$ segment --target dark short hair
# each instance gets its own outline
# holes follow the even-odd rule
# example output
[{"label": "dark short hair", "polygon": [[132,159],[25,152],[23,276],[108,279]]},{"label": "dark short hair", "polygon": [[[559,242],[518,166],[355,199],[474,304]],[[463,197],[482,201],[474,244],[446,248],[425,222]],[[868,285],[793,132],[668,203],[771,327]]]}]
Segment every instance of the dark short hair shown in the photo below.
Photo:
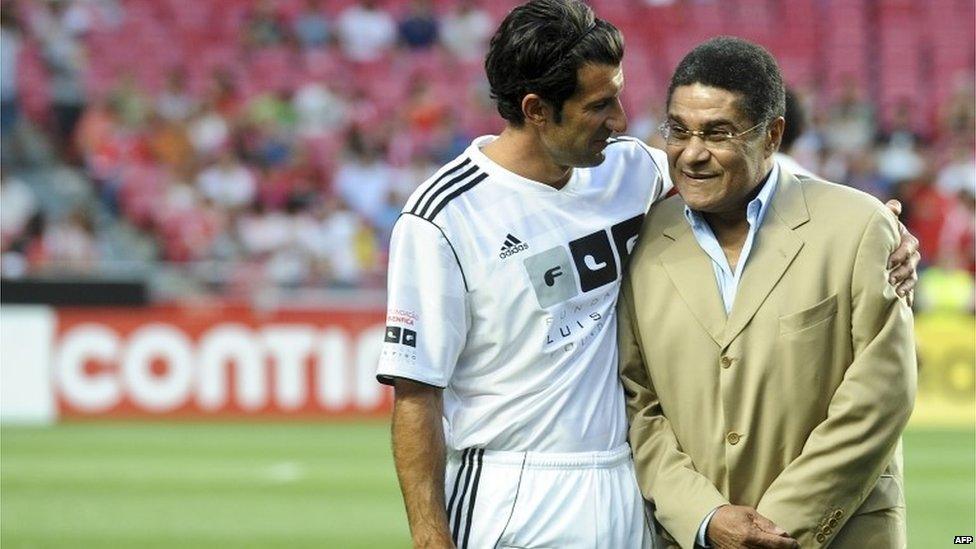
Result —
[{"label": "dark short hair", "polygon": [[577,92],[579,68],[588,62],[618,66],[622,60],[624,48],[622,34],[613,25],[595,16],[591,8],[579,0],[533,0],[513,9],[505,18],[491,39],[485,62],[491,97],[496,103],[499,114],[512,125],[520,126],[525,122],[521,104],[526,94],[535,93],[554,107],[557,124],[561,120],[561,113],[564,102]]},{"label": "dark short hair", "polygon": [[739,38],[723,36],[710,39],[697,46],[681,60],[670,82],[667,99],[669,106],[674,90],[678,87],[697,83],[741,94],[740,108],[755,125],[785,114],[785,94],[782,76],[775,60],[767,50],[758,45]]}]

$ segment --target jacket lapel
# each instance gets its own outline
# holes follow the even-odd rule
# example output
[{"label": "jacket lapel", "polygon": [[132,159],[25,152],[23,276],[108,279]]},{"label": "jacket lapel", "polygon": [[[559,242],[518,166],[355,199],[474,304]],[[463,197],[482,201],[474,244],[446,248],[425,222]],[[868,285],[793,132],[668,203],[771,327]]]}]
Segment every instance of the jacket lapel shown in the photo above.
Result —
[{"label": "jacket lapel", "polygon": [[711,260],[701,249],[682,214],[663,232],[668,237],[674,239],[674,243],[663,251],[661,258],[664,268],[680,296],[701,325],[717,344],[721,344],[726,322],[726,313],[719,293]]},{"label": "jacket lapel", "polygon": [[743,272],[721,345],[727,345],[745,328],[781,278],[802,247],[803,242],[792,230],[808,221],[809,217],[800,182],[791,174],[781,169],[779,182],[768,211],[757,235]]}]

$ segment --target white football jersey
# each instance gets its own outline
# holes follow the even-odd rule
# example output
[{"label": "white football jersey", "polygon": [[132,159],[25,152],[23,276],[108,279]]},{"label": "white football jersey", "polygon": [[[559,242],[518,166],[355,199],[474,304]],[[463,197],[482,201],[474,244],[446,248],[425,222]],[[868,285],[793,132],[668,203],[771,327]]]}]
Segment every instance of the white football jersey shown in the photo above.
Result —
[{"label": "white football jersey", "polygon": [[387,327],[377,377],[386,384],[398,377],[444,388],[444,417],[447,446],[456,450],[471,447],[508,451],[564,452],[607,451],[625,443],[627,426],[622,388],[618,378],[615,307],[622,273],[650,204],[671,189],[665,154],[631,138],[614,139],[605,149],[605,161],[596,167],[576,169],[562,190],[512,174],[486,157],[480,149],[495,138],[485,135],[419,187],[408,200],[394,228],[390,247]]}]

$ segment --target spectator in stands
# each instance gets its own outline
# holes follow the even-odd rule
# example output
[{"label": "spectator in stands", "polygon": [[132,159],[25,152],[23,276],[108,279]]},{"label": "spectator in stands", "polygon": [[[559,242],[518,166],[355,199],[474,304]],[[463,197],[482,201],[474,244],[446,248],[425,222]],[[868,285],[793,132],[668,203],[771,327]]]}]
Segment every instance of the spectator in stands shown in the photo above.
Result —
[{"label": "spectator in stands", "polygon": [[376,220],[383,208],[384,202],[392,182],[392,170],[380,155],[379,147],[374,143],[368,142],[359,131],[353,131],[348,139],[346,154],[337,167],[334,182],[335,191],[351,209],[372,223]]},{"label": "spectator in stands", "polygon": [[154,109],[149,99],[132,72],[126,72],[119,79],[118,83],[111,92],[111,96],[121,123],[129,128],[138,129],[142,127]]},{"label": "spectator in stands", "polygon": [[785,125],[779,150],[774,156],[778,164],[794,175],[801,175],[811,177],[817,177],[811,172],[805,168],[795,159],[791,155],[792,147],[807,128],[806,112],[799,98],[794,90],[786,87],[785,94]]},{"label": "spectator in stands", "polygon": [[18,60],[22,43],[22,37],[16,16],[12,10],[14,5],[7,1],[0,8],[0,134],[5,142],[9,141],[18,119],[20,111],[18,83]]},{"label": "spectator in stands", "polygon": [[976,105],[972,99],[976,93],[972,72],[963,72],[957,75],[952,95],[945,103],[940,110],[940,120],[942,128],[943,137],[951,141],[960,141],[971,146],[976,135]]},{"label": "spectator in stands", "polygon": [[39,207],[36,196],[29,185],[19,178],[3,173],[0,177],[0,239],[4,253],[8,250],[10,245],[21,237],[31,218],[38,213]]},{"label": "spectator in stands", "polygon": [[906,97],[900,100],[895,106],[891,115],[891,120],[886,124],[886,128],[878,135],[877,142],[884,144],[889,144],[893,141],[899,141],[903,143],[910,143],[914,146],[921,146],[927,144],[927,138],[917,130],[912,117],[917,110],[913,104],[911,99]]},{"label": "spectator in stands", "polygon": [[415,134],[429,134],[448,113],[448,106],[443,95],[438,93],[425,78],[415,78],[410,81],[408,94],[404,107],[405,118],[411,132]]},{"label": "spectator in stands", "polygon": [[189,92],[186,85],[186,74],[183,67],[177,67],[168,73],[165,87],[156,100],[156,112],[165,120],[181,122],[186,121],[196,109],[197,105],[195,99]]},{"label": "spectator in stands", "polygon": [[277,12],[275,5],[271,0],[260,0],[249,15],[245,25],[244,34],[244,44],[250,48],[265,48],[280,45],[288,38],[288,29]]},{"label": "spectator in stands", "polygon": [[212,102],[207,102],[201,108],[197,114],[192,117],[189,123],[189,137],[198,156],[205,157],[215,154],[222,148],[227,146],[229,142],[230,130],[228,123]]},{"label": "spectator in stands", "polygon": [[919,176],[925,168],[924,158],[919,149],[926,143],[923,137],[915,130],[912,120],[912,114],[914,110],[909,99],[904,99],[896,105],[890,122],[886,130],[878,136],[878,143],[880,147],[877,153],[878,158],[877,162],[880,175],[884,178],[895,183],[913,179]]},{"label": "spectator in stands", "polygon": [[877,159],[874,151],[868,150],[854,152],[847,157],[845,182],[850,186],[872,195],[883,200],[892,197],[892,182],[879,174]]},{"label": "spectator in stands", "polygon": [[[443,165],[460,155],[477,135],[465,131],[460,124],[459,117],[452,111],[446,109],[435,125],[427,142],[426,155],[419,155],[420,163],[417,172],[428,170],[432,158],[436,166]],[[424,181],[434,173],[431,169],[423,179],[415,179],[414,184]],[[409,196],[409,192],[403,196],[404,200]]]},{"label": "spectator in stands", "polygon": [[254,201],[247,212],[242,214],[237,220],[236,229],[241,243],[247,256],[266,259],[278,250],[285,247],[290,243],[292,236],[292,228],[288,219],[284,212],[266,209],[260,201]]},{"label": "spectator in stands", "polygon": [[325,15],[321,0],[306,0],[302,11],[295,17],[292,27],[293,32],[299,43],[305,49],[323,48],[327,46],[332,37],[332,30],[330,22]]},{"label": "spectator in stands", "polygon": [[50,11],[41,13],[34,30],[41,42],[43,50],[43,57],[50,79],[50,89],[54,119],[53,135],[63,158],[72,163],[78,162],[78,156],[72,145],[74,130],[83,112],[86,102],[86,91],[84,85],[84,76],[88,64],[87,53],[78,35],[88,29],[86,21],[81,21],[77,10],[70,9],[69,3],[63,0],[50,2]]},{"label": "spectator in stands", "polygon": [[326,83],[312,80],[298,88],[294,95],[292,105],[298,121],[298,131],[300,135],[307,137],[323,136],[334,132],[343,126],[347,120],[348,110],[347,102],[340,93],[330,88]]},{"label": "spectator in stands", "polygon": [[489,14],[479,7],[476,0],[460,0],[452,11],[444,18],[442,27],[441,40],[445,47],[457,58],[463,62],[480,64],[484,57],[488,41],[494,29],[494,24]]},{"label": "spectator in stands", "polygon": [[412,0],[408,12],[398,25],[400,42],[412,50],[428,49],[438,43],[439,31],[439,23],[434,11],[430,0]]},{"label": "spectator in stands", "polygon": [[78,208],[69,213],[65,218],[55,223],[44,233],[43,244],[42,268],[47,272],[66,273],[82,273],[91,271],[96,265],[99,255],[91,212],[84,209]]},{"label": "spectator in stands", "polygon": [[310,254],[316,267],[312,270],[326,273],[333,286],[342,287],[357,287],[360,283],[363,270],[360,259],[357,254],[357,241],[366,230],[358,215],[348,209],[340,198],[334,196],[312,211],[312,217],[299,225],[296,232],[300,245]]},{"label": "spectator in stands", "polygon": [[895,188],[900,196],[896,196],[906,208],[901,217],[908,230],[919,239],[919,250],[922,255],[922,266],[927,267],[937,262],[941,252],[941,235],[946,218],[955,205],[954,197],[943,195],[933,183],[931,173],[926,172],[914,179],[902,183]]},{"label": "spectator in stands", "polygon": [[358,4],[347,7],[339,15],[337,21],[337,35],[342,51],[349,60],[360,63],[368,63],[378,61],[390,51],[396,43],[397,35],[396,22],[388,12],[379,8],[377,0],[361,0]]},{"label": "spectator in stands", "polygon": [[233,117],[241,106],[242,101],[235,75],[229,69],[223,68],[213,71],[210,87],[206,95],[206,101],[210,102],[213,108],[222,115],[225,119],[229,119]]},{"label": "spectator in stands", "polygon": [[2,261],[0,261],[0,268],[4,277],[18,278],[31,272],[43,259],[43,247],[44,233],[47,227],[45,218],[42,211],[38,210],[28,219],[21,232],[13,237],[9,243],[5,242],[3,246]]},{"label": "spectator in stands", "polygon": [[155,113],[150,116],[148,128],[148,144],[154,160],[175,174],[182,176],[187,176],[194,166],[194,150],[185,125],[178,121],[165,118]]},{"label": "spectator in stands", "polygon": [[200,172],[196,181],[197,187],[205,197],[211,200],[218,206],[232,210],[241,209],[251,204],[254,200],[257,188],[256,180],[252,172],[244,165],[230,148],[224,148],[220,153],[217,163],[208,167]]},{"label": "spectator in stands", "polygon": [[831,109],[825,132],[828,146],[836,151],[849,151],[862,150],[870,146],[875,135],[874,112],[870,104],[863,99],[857,83],[853,76],[848,76],[842,81],[840,96]]},{"label": "spectator in stands", "polygon": [[952,145],[949,161],[939,172],[936,180],[936,184],[940,191],[947,195],[955,195],[963,190],[971,196],[976,195],[976,158],[971,147],[963,143],[958,142]]},{"label": "spectator in stands", "polygon": [[179,182],[170,186],[164,200],[165,208],[161,209],[157,220],[162,249],[162,257],[167,261],[180,263],[194,261],[214,259],[213,249],[214,243],[220,234],[222,215],[200,197],[198,190],[183,182]]},{"label": "spectator in stands", "polygon": [[963,270],[972,275],[976,274],[976,196],[969,189],[960,189],[954,195],[954,200],[946,215],[939,238],[940,257],[938,263],[945,267],[958,270]]},{"label": "spectator in stands", "polygon": [[925,161],[917,147],[916,142],[911,136],[905,133],[894,133],[888,142],[877,151],[877,164],[881,177],[896,184],[902,181],[910,180],[920,176],[925,168]]}]

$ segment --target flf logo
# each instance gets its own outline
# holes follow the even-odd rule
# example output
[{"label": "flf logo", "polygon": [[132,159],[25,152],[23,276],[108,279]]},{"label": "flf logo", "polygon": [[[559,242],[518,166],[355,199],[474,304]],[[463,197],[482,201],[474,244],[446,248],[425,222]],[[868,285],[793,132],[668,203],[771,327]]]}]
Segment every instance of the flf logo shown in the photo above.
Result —
[{"label": "flf logo", "polygon": [[[600,230],[569,242],[568,246],[557,246],[526,258],[524,264],[541,308],[547,308],[613,282],[621,275],[635,244],[644,216],[642,214],[621,222],[607,229]],[[575,277],[568,273],[576,273]]]}]

